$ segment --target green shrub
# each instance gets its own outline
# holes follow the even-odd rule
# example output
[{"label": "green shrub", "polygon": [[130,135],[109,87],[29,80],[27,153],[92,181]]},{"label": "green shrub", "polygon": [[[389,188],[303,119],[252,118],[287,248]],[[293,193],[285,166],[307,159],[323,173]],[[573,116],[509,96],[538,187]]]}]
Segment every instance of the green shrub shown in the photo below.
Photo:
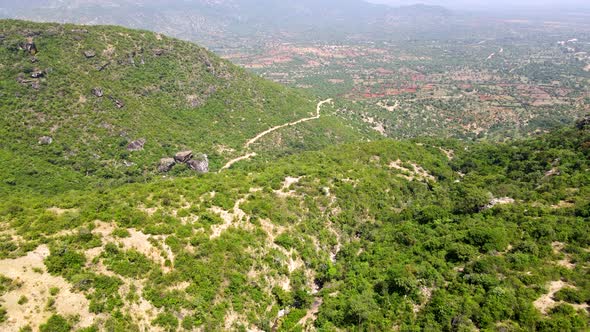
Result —
[{"label": "green shrub", "polygon": [[167,330],[168,331],[174,331],[178,328],[179,322],[177,318],[172,314],[171,313],[163,312],[165,313],[160,313],[152,322],[153,325],[159,326]]},{"label": "green shrub", "polygon": [[58,274],[63,276],[67,278],[72,275],[80,272],[86,261],[85,256],[67,247],[61,248],[51,248],[51,252],[50,256],[45,259],[45,264],[49,273],[54,274]]},{"label": "green shrub", "polygon": [[583,294],[583,292],[571,287],[565,287],[558,291],[554,296],[554,298],[558,301],[563,301],[571,303],[579,304],[583,303],[587,300],[586,299]]},{"label": "green shrub", "polygon": [[71,331],[72,327],[68,322],[66,319],[59,315],[54,314],[50,317],[46,323],[41,325],[40,328],[40,332],[66,332]]}]

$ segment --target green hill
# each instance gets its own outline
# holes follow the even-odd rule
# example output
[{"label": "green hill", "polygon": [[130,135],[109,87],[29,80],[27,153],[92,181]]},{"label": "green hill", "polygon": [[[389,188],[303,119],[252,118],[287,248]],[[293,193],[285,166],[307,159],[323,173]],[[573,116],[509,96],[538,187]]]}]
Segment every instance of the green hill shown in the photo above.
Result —
[{"label": "green hill", "polygon": [[[115,28],[0,21],[0,180],[0,331],[195,331],[586,331],[589,325],[590,291],[590,116],[573,127],[506,143],[467,142],[437,139],[360,141],[374,137],[365,128],[342,122],[331,104],[250,75],[195,45],[146,32]],[[176,157],[178,164],[166,173],[159,170],[161,158]],[[201,170],[224,171],[207,173],[190,170],[185,163]],[[193,157],[176,152],[192,149]]]},{"label": "green hill", "polygon": [[[131,184],[110,190],[90,190],[54,196],[14,196],[0,202],[0,214],[3,226],[0,266],[4,275],[2,291],[7,294],[3,317],[5,329],[14,330],[28,324],[34,329],[41,323],[41,331],[66,331],[72,328],[88,331],[192,330],[321,330],[419,330],[448,331],[497,330],[580,331],[588,328],[590,218],[590,133],[587,121],[576,128],[565,129],[532,139],[504,144],[465,144],[454,141],[387,141],[332,147],[322,151],[302,153],[270,163],[246,163],[239,169],[187,179],[160,179],[147,184]],[[42,285],[57,287],[34,298],[24,292],[39,291],[33,285],[43,279]],[[39,307],[25,318],[16,315],[19,309]]]},{"label": "green hill", "polygon": [[[10,20],[0,20],[0,103],[2,107],[0,126],[0,175],[4,179],[0,189],[9,186],[6,190],[30,188],[50,192],[83,187],[89,183],[116,183],[144,181],[155,173],[160,159],[185,150],[208,155],[211,170],[216,171],[229,160],[245,154],[245,142],[268,128],[315,115],[317,101],[314,97],[275,84],[252,75],[198,46],[149,32],[106,26],[86,26],[42,24]],[[298,132],[284,131],[280,141],[268,149],[259,144],[252,148],[258,152],[271,149],[274,155],[324,146],[329,143],[357,140],[361,135],[357,130],[344,125],[340,120],[328,118],[297,127]],[[185,167],[175,167],[173,175],[189,174]],[[132,142],[136,143],[139,151],[128,151]],[[329,116],[329,105],[322,110]],[[313,136],[313,141],[299,139]]]}]

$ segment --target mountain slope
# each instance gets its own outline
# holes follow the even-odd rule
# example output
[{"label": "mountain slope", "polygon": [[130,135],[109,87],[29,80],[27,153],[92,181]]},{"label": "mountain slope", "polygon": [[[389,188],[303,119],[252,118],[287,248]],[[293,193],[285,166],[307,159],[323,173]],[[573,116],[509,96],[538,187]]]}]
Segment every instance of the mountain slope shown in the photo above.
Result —
[{"label": "mountain slope", "polygon": [[[284,330],[444,330],[507,329],[548,331],[585,329],[589,322],[590,283],[587,276],[589,248],[590,130],[587,123],[517,143],[488,145],[483,143],[387,141],[332,147],[323,151],[303,153],[267,165],[254,163],[237,170],[190,179],[164,179],[148,184],[133,184],[114,189],[63,194],[49,199],[42,196],[12,197],[0,202],[3,244],[0,249],[4,298],[1,328],[12,331],[27,324],[34,328],[41,324],[45,330],[92,327],[96,330]],[[56,289],[41,293],[38,284]],[[46,309],[22,313],[36,306]]]},{"label": "mountain slope", "polygon": [[[45,183],[43,179],[68,183],[80,189],[88,178],[128,181],[143,181],[155,172],[160,158],[173,156],[178,151],[188,150],[209,155],[210,170],[217,170],[228,161],[251,149],[244,145],[248,140],[269,128],[315,115],[317,102],[312,97],[267,81],[250,74],[200,47],[146,31],[136,31],[115,27],[85,27],[70,25],[42,24],[6,20],[0,22],[0,102],[2,106],[0,130],[4,140],[0,143],[3,184],[22,189],[27,186],[52,188],[56,183]],[[326,143],[358,139],[362,135],[334,119],[327,128],[324,120],[298,128],[303,132],[317,138],[310,144],[316,147]],[[306,149],[306,141],[288,134],[274,149],[277,154]],[[185,168],[176,167],[172,172],[186,173]],[[258,145],[255,150],[262,153],[266,147]],[[322,111],[329,116],[330,110],[327,104]]]},{"label": "mountain slope", "polygon": [[114,24],[134,28],[147,29],[198,42],[211,47],[234,46],[243,42],[249,46],[271,37],[278,38],[305,39],[343,37],[349,34],[390,34],[392,28],[414,35],[416,31],[438,24],[438,28],[448,20],[450,12],[441,7],[427,6],[413,6],[394,8],[382,5],[371,4],[361,0],[314,0],[292,1],[262,0],[185,1],[179,0],[162,2],[150,0],[132,1],[121,0],[103,1],[73,1],[34,0],[0,5],[0,17],[5,17],[44,21],[73,22],[87,24]]}]

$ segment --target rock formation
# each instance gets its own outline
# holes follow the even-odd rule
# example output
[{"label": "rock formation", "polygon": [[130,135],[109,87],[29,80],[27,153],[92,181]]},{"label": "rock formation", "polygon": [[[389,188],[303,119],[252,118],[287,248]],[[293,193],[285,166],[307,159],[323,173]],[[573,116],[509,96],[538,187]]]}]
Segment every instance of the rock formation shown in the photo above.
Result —
[{"label": "rock formation", "polygon": [[176,154],[174,158],[176,162],[180,163],[184,163],[190,160],[192,156],[193,156],[192,151],[184,151],[176,153]]},{"label": "rock formation", "polygon": [[53,141],[52,137],[47,136],[43,136],[39,138],[38,143],[42,145],[48,145],[52,143]]},{"label": "rock formation", "polygon": [[45,74],[45,72],[43,71],[35,71],[31,73],[31,77],[34,78],[40,78],[44,76]]},{"label": "rock formation", "polygon": [[209,163],[207,155],[203,154],[201,154],[190,160],[186,162],[187,166],[191,169],[199,173],[208,173],[209,169]]},{"label": "rock formation", "polygon": [[171,170],[177,163],[185,163],[189,169],[193,170],[199,173],[208,173],[209,169],[209,163],[207,155],[203,154],[198,154],[193,157],[192,151],[188,150],[186,151],[182,151],[175,154],[174,158],[164,158],[160,159],[158,166],[158,172],[167,172]]},{"label": "rock formation", "polygon": [[27,42],[21,44],[20,46],[23,50],[27,52],[31,55],[34,55],[38,53],[38,50],[35,44],[32,39],[33,38],[29,38],[27,41]]},{"label": "rock formation", "polygon": [[177,162],[173,159],[175,158],[161,158],[158,167],[158,171],[161,172],[167,172],[171,170],[174,166],[176,163]]},{"label": "rock formation", "polygon": [[127,145],[127,150],[130,151],[138,151],[143,150],[143,148],[146,142],[146,139],[142,138],[131,142]]},{"label": "rock formation", "polygon": [[109,97],[114,103],[116,107],[120,109],[124,107],[125,105],[125,103],[121,100],[115,98],[111,96],[112,97]]},{"label": "rock formation", "polygon": [[94,87],[91,91],[92,94],[97,97],[102,97],[104,94],[102,89],[97,87],[95,89]]}]

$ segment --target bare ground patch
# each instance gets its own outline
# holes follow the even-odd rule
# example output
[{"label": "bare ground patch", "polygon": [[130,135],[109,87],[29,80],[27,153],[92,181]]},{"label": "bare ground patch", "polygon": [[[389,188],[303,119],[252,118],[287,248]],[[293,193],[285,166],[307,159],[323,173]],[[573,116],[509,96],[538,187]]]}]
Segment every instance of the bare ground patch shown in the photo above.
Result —
[{"label": "bare ground patch", "polygon": [[[549,310],[556,306],[566,302],[560,301],[556,301],[554,298],[555,294],[564,288],[568,287],[575,288],[574,286],[570,285],[560,279],[559,281],[553,281],[549,283],[549,292],[543,295],[533,303],[536,308],[544,314],[548,314]],[[590,306],[587,304],[577,304],[567,303],[577,309],[582,309],[587,310]]]},{"label": "bare ground patch", "polygon": [[[412,181],[416,179],[420,181],[430,180],[431,181],[436,181],[436,179],[422,167],[414,163],[405,162],[405,163],[398,159],[398,160],[391,162],[389,165],[390,168],[399,170],[403,172],[403,174],[399,174],[399,176],[405,178],[410,181]],[[408,168],[403,164],[409,165],[412,169]]]},{"label": "bare ground patch", "polygon": [[220,225],[211,225],[212,233],[210,239],[218,238],[221,234],[235,223],[245,221],[249,218],[244,211],[240,209],[240,205],[246,201],[246,198],[243,198],[236,201],[232,210],[233,211],[226,211],[219,207],[214,206],[208,210],[219,215],[224,221],[224,223]]},{"label": "bare ground patch", "polygon": [[75,213],[79,212],[79,209],[65,209],[57,207],[52,207],[47,209],[48,212],[51,212],[59,216],[63,215],[67,213]]},{"label": "bare ground patch", "polygon": [[[107,242],[112,242],[120,245],[126,250],[135,250],[149,258],[161,266],[165,272],[171,269],[165,265],[166,260],[174,261],[174,255],[170,247],[165,244],[165,237],[161,236],[151,236],[132,228],[126,229],[129,233],[129,237],[121,238],[116,238],[112,236],[112,232],[116,229],[115,223],[96,222],[97,227],[91,232],[94,234],[100,234],[103,241],[103,247],[93,248],[85,253],[89,258],[97,257],[102,251]],[[161,250],[153,245],[150,239],[156,240],[161,246],[163,250]]]},{"label": "bare ground patch", "polygon": [[[14,259],[0,260],[0,269],[3,275],[14,280],[20,287],[8,292],[1,298],[7,311],[8,320],[0,325],[0,329],[4,331],[17,331],[22,327],[29,325],[35,330],[50,317],[53,313],[47,310],[46,305],[50,297],[49,289],[53,287],[59,288],[59,292],[55,297],[55,312],[63,316],[70,316],[79,315],[79,321],[76,327],[80,328],[91,326],[97,316],[88,312],[89,302],[83,294],[70,292],[72,285],[63,278],[53,276],[45,271],[44,259],[50,255],[49,249],[46,245],[42,245],[25,256]],[[23,295],[27,298],[26,303],[17,304]]]},{"label": "bare ground patch", "polygon": [[283,182],[281,189],[277,190],[274,191],[275,194],[280,197],[292,197],[296,195],[296,191],[294,190],[289,190],[292,185],[299,182],[301,178],[302,177],[286,177],[284,181]]},{"label": "bare ground patch", "polygon": [[576,264],[572,263],[571,260],[571,256],[568,254],[563,252],[565,245],[564,243],[555,241],[557,242],[552,243],[553,254],[558,255],[564,254],[564,258],[556,262],[557,265],[564,267],[571,270],[575,269],[576,265]]}]

